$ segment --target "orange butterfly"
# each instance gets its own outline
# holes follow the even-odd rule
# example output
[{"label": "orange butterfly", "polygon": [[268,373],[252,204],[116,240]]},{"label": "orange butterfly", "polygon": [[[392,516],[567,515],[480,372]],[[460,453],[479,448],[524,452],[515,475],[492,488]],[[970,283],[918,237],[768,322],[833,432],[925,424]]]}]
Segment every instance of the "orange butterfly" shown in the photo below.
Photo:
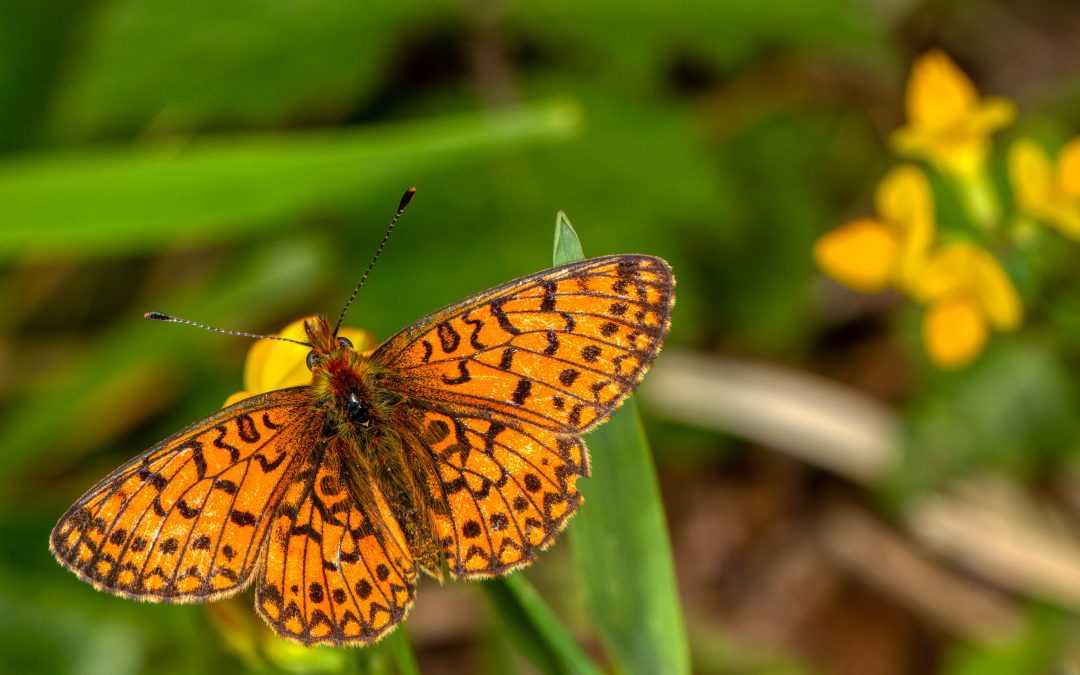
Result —
[{"label": "orange butterfly", "polygon": [[674,279],[665,260],[645,255],[614,255],[570,263],[503,284],[433,313],[395,335],[370,354],[359,354],[322,315],[305,323],[311,384],[258,394],[227,407],[178,432],[112,473],[77,500],[52,531],[50,546],[60,563],[99,590],[138,600],[182,603],[208,601],[236,594],[254,582],[256,609],[278,635],[307,645],[374,643],[403,619],[413,603],[418,570],[440,578],[442,563],[458,579],[501,575],[524,566],[553,541],[582,500],[574,481],[588,474],[588,455],[581,435],[607,419],[641,380],[667,334],[674,300]]}]

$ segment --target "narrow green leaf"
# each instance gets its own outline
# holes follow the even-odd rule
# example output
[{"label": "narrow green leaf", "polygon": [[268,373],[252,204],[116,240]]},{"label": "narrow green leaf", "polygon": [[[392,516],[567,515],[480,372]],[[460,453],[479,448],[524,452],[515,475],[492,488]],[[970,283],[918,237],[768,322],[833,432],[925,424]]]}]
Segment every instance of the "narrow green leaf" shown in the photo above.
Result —
[{"label": "narrow green leaf", "polygon": [[[619,673],[690,673],[689,651],[682,618],[664,512],[650,451],[633,400],[629,400],[605,423],[588,435],[592,477],[577,484],[585,500],[569,527],[573,553],[582,576],[591,613]],[[556,266],[584,257],[577,235],[561,213],[556,228]]]},{"label": "narrow green leaf", "polygon": [[402,188],[435,168],[451,166],[523,143],[563,137],[575,130],[579,118],[577,105],[563,101],[458,117],[340,131],[200,138],[181,146],[91,148],[16,157],[0,162],[0,204],[4,204],[4,226],[0,230],[0,260],[17,255],[81,257],[149,250],[240,238],[296,215],[383,190]]},{"label": "narrow green leaf", "polygon": [[410,643],[404,626],[400,626],[385,638],[400,675],[420,675],[420,669]]},{"label": "narrow green leaf", "polygon": [[557,215],[557,219],[554,240],[553,259],[556,265],[563,264],[558,261],[569,262],[584,259],[584,254],[577,234],[564,212],[560,210]]},{"label": "narrow green leaf", "polygon": [[561,673],[600,674],[600,670],[581,649],[559,619],[522,574],[518,573],[488,581],[483,585],[499,615],[502,627],[507,630],[514,642],[528,659],[545,673]]}]

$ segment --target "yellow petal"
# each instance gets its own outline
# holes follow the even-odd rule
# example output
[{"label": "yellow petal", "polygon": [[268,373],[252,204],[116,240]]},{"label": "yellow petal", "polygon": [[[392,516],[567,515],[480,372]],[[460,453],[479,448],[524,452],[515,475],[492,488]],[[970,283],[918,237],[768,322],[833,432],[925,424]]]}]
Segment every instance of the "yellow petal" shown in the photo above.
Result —
[{"label": "yellow petal", "polygon": [[919,271],[925,263],[926,255],[934,235],[935,224],[932,192],[926,177],[920,169],[911,165],[902,165],[893,169],[882,180],[875,193],[875,205],[878,215],[887,223],[899,231],[900,248],[895,270],[898,279],[904,287]]},{"label": "yellow petal", "polygon": [[1050,196],[1053,169],[1048,155],[1039,144],[1030,139],[1023,138],[1016,141],[1010,148],[1008,156],[1009,176],[1018,202],[1021,207],[1028,210],[1046,202]]},{"label": "yellow petal", "polygon": [[1023,310],[1016,288],[995,257],[983,248],[971,244],[961,243],[940,248],[930,258],[922,273],[914,293],[918,299],[932,303],[954,296],[963,295],[978,304],[979,309],[996,328],[1007,331],[1017,328],[1022,320]]},{"label": "yellow petal", "polygon": [[[306,366],[306,358],[309,350],[295,344],[273,340],[262,339],[256,342],[249,351],[245,365],[244,380],[245,389],[253,393],[260,393],[291,386],[296,386],[310,383],[310,373]],[[303,327],[304,318],[291,323],[278,333],[279,336],[297,340],[306,341],[306,334]]]},{"label": "yellow petal", "polygon": [[1066,198],[1073,200],[1078,200],[1077,206],[1080,210],[1080,136],[1068,142],[1061,150],[1059,154],[1058,175],[1058,180],[1061,191]]},{"label": "yellow petal", "polygon": [[818,266],[829,276],[850,288],[864,292],[878,292],[887,289],[893,276],[900,248],[900,242],[895,232],[883,223],[872,219],[859,219],[848,223],[824,235],[815,243],[813,254]]},{"label": "yellow petal", "polygon": [[946,129],[972,114],[978,101],[978,94],[972,82],[947,55],[938,49],[924,55],[915,62],[907,86],[906,107],[909,123],[933,131]]},{"label": "yellow petal", "polygon": [[971,123],[977,129],[987,133],[999,130],[1011,124],[1016,118],[1017,112],[1015,104],[1010,100],[998,97],[986,97],[981,103],[974,113]]},{"label": "yellow petal", "polygon": [[987,339],[987,326],[976,301],[962,293],[936,302],[928,309],[923,325],[923,337],[925,348],[933,361],[945,368],[957,368],[971,361],[983,348]]}]

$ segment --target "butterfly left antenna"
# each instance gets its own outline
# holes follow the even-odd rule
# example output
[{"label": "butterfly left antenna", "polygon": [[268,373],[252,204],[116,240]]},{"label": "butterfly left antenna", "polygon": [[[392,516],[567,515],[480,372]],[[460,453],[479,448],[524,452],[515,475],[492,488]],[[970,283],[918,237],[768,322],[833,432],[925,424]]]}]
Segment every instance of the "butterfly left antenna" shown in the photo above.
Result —
[{"label": "butterfly left antenna", "polygon": [[416,187],[409,187],[402,196],[395,214],[388,226],[383,238],[375,254],[344,307],[334,328],[334,335],[336,336],[347,312],[374,266],[384,248],[395,225],[409,204],[416,191]]},{"label": "butterfly left antenna", "polygon": [[218,328],[189,320],[179,318],[159,312],[152,311],[144,314],[144,318],[159,321],[184,324],[208,330],[225,334],[260,339],[264,339],[275,340],[292,343],[307,347],[311,347],[311,345],[305,342],[279,336],[268,336],[239,331]]}]

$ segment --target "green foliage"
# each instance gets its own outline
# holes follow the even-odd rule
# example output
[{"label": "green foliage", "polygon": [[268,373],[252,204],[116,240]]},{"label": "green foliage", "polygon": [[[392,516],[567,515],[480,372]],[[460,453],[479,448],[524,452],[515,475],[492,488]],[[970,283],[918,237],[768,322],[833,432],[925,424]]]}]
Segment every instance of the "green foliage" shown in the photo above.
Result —
[{"label": "green foliage", "polygon": [[[421,626],[396,632],[372,650],[312,651],[254,640],[247,655],[226,637],[204,606],[150,606],[104,596],[65,572],[50,558],[45,542],[57,515],[106,472],[218,405],[239,387],[247,341],[142,320],[149,309],[229,328],[267,332],[312,311],[335,313],[363,269],[404,186],[420,189],[349,318],[381,339],[450,301],[548,266],[549,218],[559,208],[586,232],[589,254],[650,252],[671,261],[678,279],[678,305],[669,345],[781,363],[869,390],[898,411],[904,431],[904,459],[875,488],[900,501],[947,485],[952,478],[992,471],[1023,486],[1041,486],[1076,464],[1080,427],[1080,270],[1075,243],[1045,229],[1016,230],[992,244],[1022,294],[1028,323],[1014,336],[999,336],[968,370],[946,374],[921,360],[916,312],[897,315],[889,297],[851,298],[822,285],[810,248],[820,234],[872,209],[873,187],[891,163],[884,136],[903,113],[903,81],[916,43],[960,47],[955,56],[973,75],[1017,95],[1031,131],[1052,149],[1077,133],[1080,85],[1035,20],[1001,21],[1005,9],[984,0],[966,3],[870,3],[855,0],[421,2],[420,0],[11,0],[0,4],[0,673],[421,672],[431,654]],[[666,488],[674,466],[702,484],[773,450],[648,418],[647,443],[632,401],[588,439],[594,474],[579,484],[586,501],[564,537],[527,572],[470,586],[495,608],[478,632],[498,650],[488,661],[463,661],[491,672],[530,667],[541,672],[808,673],[835,645],[759,645],[714,616],[682,615],[653,452]],[[1027,610],[1021,637],[1000,649],[977,644],[946,650],[945,673],[1040,671],[1068,648],[1076,626],[1052,610]],[[772,497],[812,519],[822,491],[836,499],[835,483],[800,463],[782,486],[753,484],[751,524],[722,543],[772,537],[778,523],[758,523]],[[965,201],[952,184],[934,176],[939,225],[948,241],[969,238]],[[761,558],[723,559],[723,579],[713,581],[725,592],[756,575]],[[553,257],[566,262],[584,253],[565,215],[559,215]],[[1045,72],[992,60],[1002,43],[1039,55]],[[672,519],[687,505],[677,483],[667,495]],[[1007,175],[999,156],[992,177],[1005,195]],[[684,588],[687,606],[716,589]],[[699,583],[704,562],[679,560]],[[936,625],[911,632],[949,642]],[[1038,52],[1021,47],[1037,33]]]},{"label": "green foliage", "polygon": [[[581,574],[592,615],[619,673],[690,673],[689,656],[678,597],[664,513],[650,451],[633,400],[629,400],[604,424],[588,435],[592,477],[583,481],[579,489],[589,506],[580,510],[570,528],[575,560]],[[582,246],[569,220],[561,211],[557,218],[553,264],[558,265],[585,258]]]}]

